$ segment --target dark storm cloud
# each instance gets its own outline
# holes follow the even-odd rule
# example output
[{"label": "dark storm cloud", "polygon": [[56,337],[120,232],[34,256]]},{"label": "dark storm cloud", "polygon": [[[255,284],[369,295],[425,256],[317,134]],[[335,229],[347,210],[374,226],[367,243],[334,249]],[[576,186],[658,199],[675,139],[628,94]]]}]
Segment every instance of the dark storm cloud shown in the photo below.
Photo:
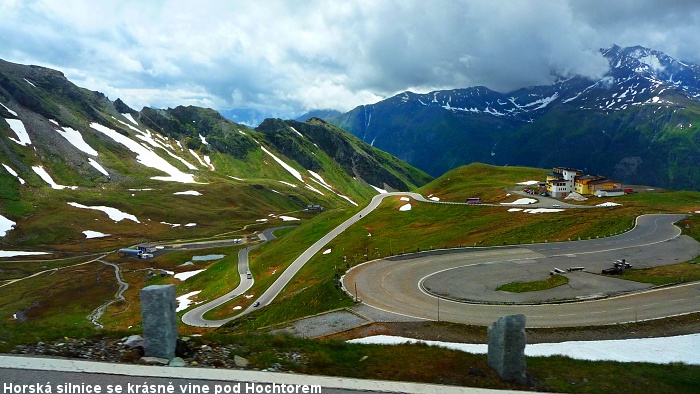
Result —
[{"label": "dark storm cloud", "polygon": [[290,115],[314,108],[334,108],[345,110],[407,90],[421,91],[482,85],[503,92],[576,74],[599,78],[608,68],[598,49],[614,44],[648,46],[684,60],[700,63],[699,7],[695,1],[560,1],[556,0],[466,1],[302,1],[230,2],[208,1],[118,1],[46,0],[20,1],[0,0],[2,46],[0,59],[44,65],[59,69],[79,85],[104,92],[113,99],[119,96],[132,107],[151,106],[200,105],[223,109],[239,107]]},{"label": "dark storm cloud", "polygon": [[582,21],[594,28],[602,40],[622,46],[640,45],[663,51],[679,60],[700,64],[700,2],[692,0],[643,1],[627,0],[611,1],[597,0],[572,2],[572,8]]}]

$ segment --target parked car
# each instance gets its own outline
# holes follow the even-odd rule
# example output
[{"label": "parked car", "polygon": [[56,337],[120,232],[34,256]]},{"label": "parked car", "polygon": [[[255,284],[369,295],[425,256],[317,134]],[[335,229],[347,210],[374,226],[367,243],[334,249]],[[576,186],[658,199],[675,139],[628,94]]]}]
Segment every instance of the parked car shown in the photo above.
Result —
[{"label": "parked car", "polygon": [[557,208],[562,207],[558,204],[553,204],[552,206],[553,208]]}]

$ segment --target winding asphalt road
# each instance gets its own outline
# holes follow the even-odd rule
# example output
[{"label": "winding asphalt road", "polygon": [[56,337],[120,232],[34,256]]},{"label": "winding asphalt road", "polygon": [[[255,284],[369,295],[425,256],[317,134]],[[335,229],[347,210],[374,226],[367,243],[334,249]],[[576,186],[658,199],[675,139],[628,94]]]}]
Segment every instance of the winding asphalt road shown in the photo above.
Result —
[{"label": "winding asphalt road", "polygon": [[[425,202],[433,202],[416,193],[387,193],[374,196],[368,205],[359,212],[342,223],[316,242],[299,256],[292,263],[263,294],[256,299],[257,306],[247,308],[237,315],[230,318],[219,320],[207,320],[202,317],[206,312],[223,304],[231,299],[243,294],[253,285],[253,281],[245,278],[245,274],[248,269],[248,252],[259,245],[246,248],[239,251],[239,272],[241,276],[241,283],[237,288],[221,297],[193,309],[185,313],[182,318],[183,323],[194,326],[203,327],[218,327],[230,321],[238,318],[270,304],[306,263],[326,245],[345,230],[378,207],[384,198],[392,196],[409,196],[417,200]],[[274,238],[271,232],[266,232],[264,237],[268,240]]]},{"label": "winding asphalt road", "polygon": [[[579,278],[583,284],[580,288],[561,286],[574,299],[597,298],[601,289],[608,293],[637,290],[630,294],[578,302],[529,305],[511,305],[521,303],[534,303],[548,300],[547,291],[539,292],[539,300],[526,300],[532,293],[513,294],[495,291],[497,286],[509,282],[526,272],[532,280],[545,278],[548,271],[557,266],[564,268],[585,265],[594,273],[603,267],[610,267],[612,261],[621,256],[641,267],[668,264],[693,258],[700,254],[700,244],[691,238],[679,235],[681,231],[672,224],[684,215],[646,215],[639,218],[634,230],[618,236],[594,240],[489,248],[466,248],[460,251],[450,251],[403,256],[369,262],[351,269],[343,279],[344,287],[353,293],[356,285],[358,296],[364,303],[378,309],[414,318],[430,320],[443,320],[467,324],[488,325],[503,315],[525,313],[529,327],[555,327],[610,324],[652,319],[700,311],[700,283],[643,291],[634,288],[626,289],[623,283],[635,283],[613,278],[607,278],[587,272],[573,272],[566,274],[571,278]],[[606,283],[585,286],[598,278]],[[510,297],[503,300],[504,293]]]},{"label": "winding asphalt road", "polygon": [[[408,279],[400,275],[393,281],[391,271],[382,264],[393,263],[394,268],[409,265],[398,258],[392,260],[381,260],[353,268],[343,279],[344,288],[351,289],[358,283],[358,292],[364,303],[379,309],[412,317],[431,320],[435,319],[466,323],[487,325],[504,314],[527,313],[529,326],[560,326],[606,324],[649,319],[697,311],[700,304],[700,284],[690,285],[639,293],[627,296],[559,305],[478,305],[442,299],[426,292],[420,284],[425,278],[440,270],[439,264],[419,259],[411,260],[412,265],[425,270],[420,277]],[[663,215],[665,221],[660,225],[657,215],[650,225],[636,226],[635,230],[624,235],[597,240],[531,245],[527,248],[523,247],[494,248],[457,255],[461,265],[469,265],[468,260],[476,264],[494,264],[505,261],[519,261],[525,259],[592,254],[597,247],[598,252],[644,249],[648,253],[652,246],[678,238],[679,230],[670,224],[680,219],[678,215]],[[242,249],[239,255],[239,271],[242,283],[236,289],[217,299],[188,311],[182,319],[185,324],[204,327],[217,327],[270,304],[308,261],[345,230],[378,207],[384,198],[398,196],[407,196],[421,202],[463,205],[467,203],[439,202],[426,199],[421,194],[406,192],[377,194],[364,209],[349,218],[316,242],[299,256],[256,301],[255,306],[251,306],[232,318],[214,321],[206,320],[202,317],[204,313],[242,294],[252,286],[253,281],[245,278],[248,265],[247,254],[253,247]],[[688,238],[682,248],[686,251],[696,250],[697,242]],[[375,270],[369,275],[361,276],[371,267]],[[447,268],[453,268],[460,264],[449,263]],[[666,233],[656,232],[660,229],[665,229]],[[650,239],[655,234],[661,238]]]},{"label": "winding asphalt road", "polygon": [[254,283],[254,279],[247,279],[247,273],[249,270],[249,265],[248,256],[250,251],[262,245],[262,243],[275,239],[273,232],[286,227],[276,227],[278,228],[267,229],[261,234],[257,236],[264,242],[238,250],[238,272],[240,276],[240,283],[235,289],[216,299],[204,304],[198,306],[186,312],[182,317],[183,323],[193,326],[202,327],[218,327],[233,319],[233,318],[218,320],[207,320],[202,316],[207,312],[223,304],[232,299],[242,295],[252,287]]}]

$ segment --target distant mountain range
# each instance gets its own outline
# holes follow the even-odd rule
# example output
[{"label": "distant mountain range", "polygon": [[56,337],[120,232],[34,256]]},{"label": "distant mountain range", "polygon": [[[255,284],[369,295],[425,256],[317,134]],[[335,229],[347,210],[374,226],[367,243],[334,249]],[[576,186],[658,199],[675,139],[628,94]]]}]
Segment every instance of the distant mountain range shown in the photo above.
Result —
[{"label": "distant mountain range", "polygon": [[626,182],[678,189],[700,190],[700,66],[675,60],[661,52],[637,46],[625,48],[614,46],[601,52],[610,64],[609,72],[601,79],[593,80],[579,76],[563,79],[551,85],[529,87],[506,93],[500,93],[481,86],[420,94],[405,92],[375,104],[360,106],[344,114],[327,116],[327,120],[350,132],[371,145],[388,152],[434,176],[438,176],[453,168],[473,162],[501,165],[519,165],[546,168],[557,166],[580,168],[591,174],[600,174]]},{"label": "distant mountain range", "polygon": [[[423,172],[371,146],[333,125],[317,118],[307,122],[266,120],[256,130],[228,120],[214,110],[195,107],[133,110],[120,100],[111,101],[102,94],[77,87],[58,71],[36,66],[19,65],[0,60],[0,223],[14,223],[12,230],[0,229],[0,242],[17,246],[51,245],[55,248],[69,248],[85,237],[80,231],[88,230],[112,235],[112,243],[122,245],[130,240],[180,238],[184,232],[206,235],[230,230],[232,226],[279,220],[279,213],[303,211],[308,205],[321,205],[325,208],[344,208],[357,206],[383,190],[411,190],[433,179]],[[129,225],[110,220],[81,207],[105,207],[120,209],[134,219]]]}]

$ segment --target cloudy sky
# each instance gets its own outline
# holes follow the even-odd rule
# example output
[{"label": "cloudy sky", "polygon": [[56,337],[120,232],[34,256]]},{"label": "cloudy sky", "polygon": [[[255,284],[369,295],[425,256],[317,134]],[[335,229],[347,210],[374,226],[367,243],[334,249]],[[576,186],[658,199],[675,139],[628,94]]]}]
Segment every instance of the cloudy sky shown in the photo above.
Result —
[{"label": "cloudy sky", "polygon": [[11,62],[40,65],[58,69],[77,85],[105,93],[112,101],[118,97],[137,110],[145,106],[163,108],[181,105],[197,105],[223,110],[246,108],[281,117],[294,117],[310,109],[331,108],[346,111],[358,105],[372,103],[406,90],[421,92],[481,85],[503,92],[526,86],[552,82],[556,77],[580,74],[595,77],[605,72],[607,65],[597,50],[615,44],[623,46],[640,45],[660,50],[682,61],[700,64],[700,0],[510,0],[506,1],[478,0],[291,0],[241,1],[177,0],[0,0],[0,58]]}]

